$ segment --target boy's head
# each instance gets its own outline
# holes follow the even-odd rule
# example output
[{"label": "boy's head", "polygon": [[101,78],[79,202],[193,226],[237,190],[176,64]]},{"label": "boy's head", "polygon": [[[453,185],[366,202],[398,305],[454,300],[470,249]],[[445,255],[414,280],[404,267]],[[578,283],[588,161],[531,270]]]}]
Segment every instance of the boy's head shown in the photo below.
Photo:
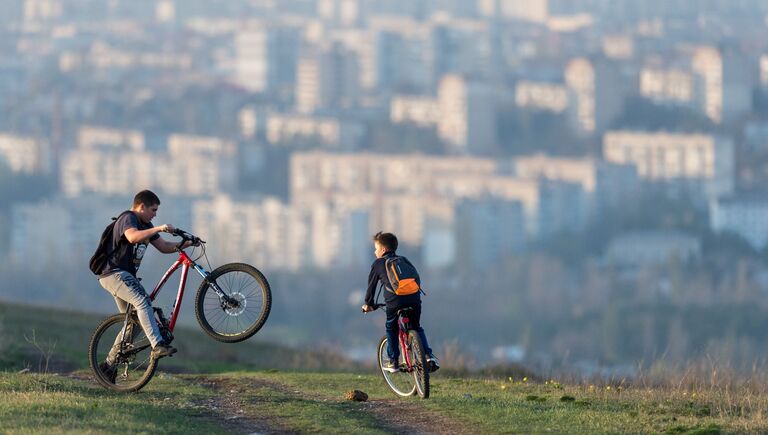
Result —
[{"label": "boy's head", "polygon": [[158,196],[150,190],[143,190],[135,195],[133,202],[132,210],[143,222],[148,223],[156,216],[160,201]]},{"label": "boy's head", "polygon": [[387,233],[377,232],[373,237],[375,251],[374,251],[376,258],[381,258],[386,252],[390,252],[394,253],[397,249],[398,245],[398,241],[396,236],[391,233]]}]

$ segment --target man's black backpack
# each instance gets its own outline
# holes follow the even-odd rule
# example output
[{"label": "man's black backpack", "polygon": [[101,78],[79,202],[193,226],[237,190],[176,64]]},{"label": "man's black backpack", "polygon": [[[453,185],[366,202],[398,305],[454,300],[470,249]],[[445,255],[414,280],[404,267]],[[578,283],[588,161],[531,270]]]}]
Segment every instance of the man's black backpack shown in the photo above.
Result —
[{"label": "man's black backpack", "polygon": [[96,275],[100,275],[103,271],[108,262],[114,254],[114,250],[110,250],[113,236],[114,226],[118,218],[122,217],[125,213],[133,213],[130,211],[125,211],[117,217],[113,217],[111,222],[104,230],[102,234],[97,248],[89,262],[89,269]]}]

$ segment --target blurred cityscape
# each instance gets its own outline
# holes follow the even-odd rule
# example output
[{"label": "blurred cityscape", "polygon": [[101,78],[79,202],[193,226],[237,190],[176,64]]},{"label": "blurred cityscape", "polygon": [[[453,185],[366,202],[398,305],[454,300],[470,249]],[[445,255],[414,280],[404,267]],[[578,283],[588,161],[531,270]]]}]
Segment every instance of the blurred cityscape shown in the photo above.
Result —
[{"label": "blurred cityscape", "polygon": [[[107,312],[115,307],[86,267],[102,229],[141,189],[153,189],[163,201],[155,224],[170,223],[204,237],[212,264],[243,260],[262,270],[273,285],[276,305],[264,334],[290,343],[340,347],[353,357],[370,358],[384,319],[359,313],[373,251],[371,235],[381,230],[397,233],[402,249],[424,274],[424,326],[442,356],[475,364],[520,362],[546,368],[571,367],[585,372],[631,373],[636,363],[684,364],[710,357],[743,369],[765,364],[768,329],[768,2],[755,0],[225,0],[0,0],[0,299]],[[141,272],[148,288],[172,260],[159,255],[146,258]]]}]

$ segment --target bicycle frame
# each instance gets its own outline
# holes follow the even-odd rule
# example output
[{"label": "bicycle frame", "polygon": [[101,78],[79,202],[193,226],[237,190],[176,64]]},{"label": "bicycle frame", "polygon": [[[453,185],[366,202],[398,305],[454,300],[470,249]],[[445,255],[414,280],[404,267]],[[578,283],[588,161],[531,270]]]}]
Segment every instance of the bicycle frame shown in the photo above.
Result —
[{"label": "bicycle frame", "polygon": [[400,315],[398,319],[398,325],[399,329],[398,332],[399,342],[401,349],[401,354],[404,356],[407,372],[411,372],[413,369],[413,365],[411,361],[411,357],[408,351],[407,346],[407,332],[409,329],[409,319],[403,315]]},{"label": "bicycle frame", "polygon": [[179,250],[179,257],[169,268],[162,277],[154,289],[149,297],[152,302],[159,293],[161,289],[176,271],[181,267],[181,275],[178,290],[173,305],[171,317],[168,328],[172,332],[174,329],[180,309],[183,297],[189,269],[191,268],[198,272],[204,281],[208,281],[214,291],[218,296],[226,301],[228,297],[219,287],[215,282],[209,280],[210,273],[203,268],[190,258],[183,250]]}]

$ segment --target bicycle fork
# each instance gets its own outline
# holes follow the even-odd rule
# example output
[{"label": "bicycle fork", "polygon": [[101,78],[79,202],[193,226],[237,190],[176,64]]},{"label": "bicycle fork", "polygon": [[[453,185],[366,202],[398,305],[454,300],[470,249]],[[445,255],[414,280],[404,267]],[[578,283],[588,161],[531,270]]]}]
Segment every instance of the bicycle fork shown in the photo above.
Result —
[{"label": "bicycle fork", "polygon": [[210,279],[210,273],[206,271],[196,263],[193,263],[193,267],[203,279],[204,282],[208,283],[214,292],[216,293],[220,300],[222,309],[228,309],[235,308],[239,306],[239,302],[225,293],[218,285],[215,280]]}]

